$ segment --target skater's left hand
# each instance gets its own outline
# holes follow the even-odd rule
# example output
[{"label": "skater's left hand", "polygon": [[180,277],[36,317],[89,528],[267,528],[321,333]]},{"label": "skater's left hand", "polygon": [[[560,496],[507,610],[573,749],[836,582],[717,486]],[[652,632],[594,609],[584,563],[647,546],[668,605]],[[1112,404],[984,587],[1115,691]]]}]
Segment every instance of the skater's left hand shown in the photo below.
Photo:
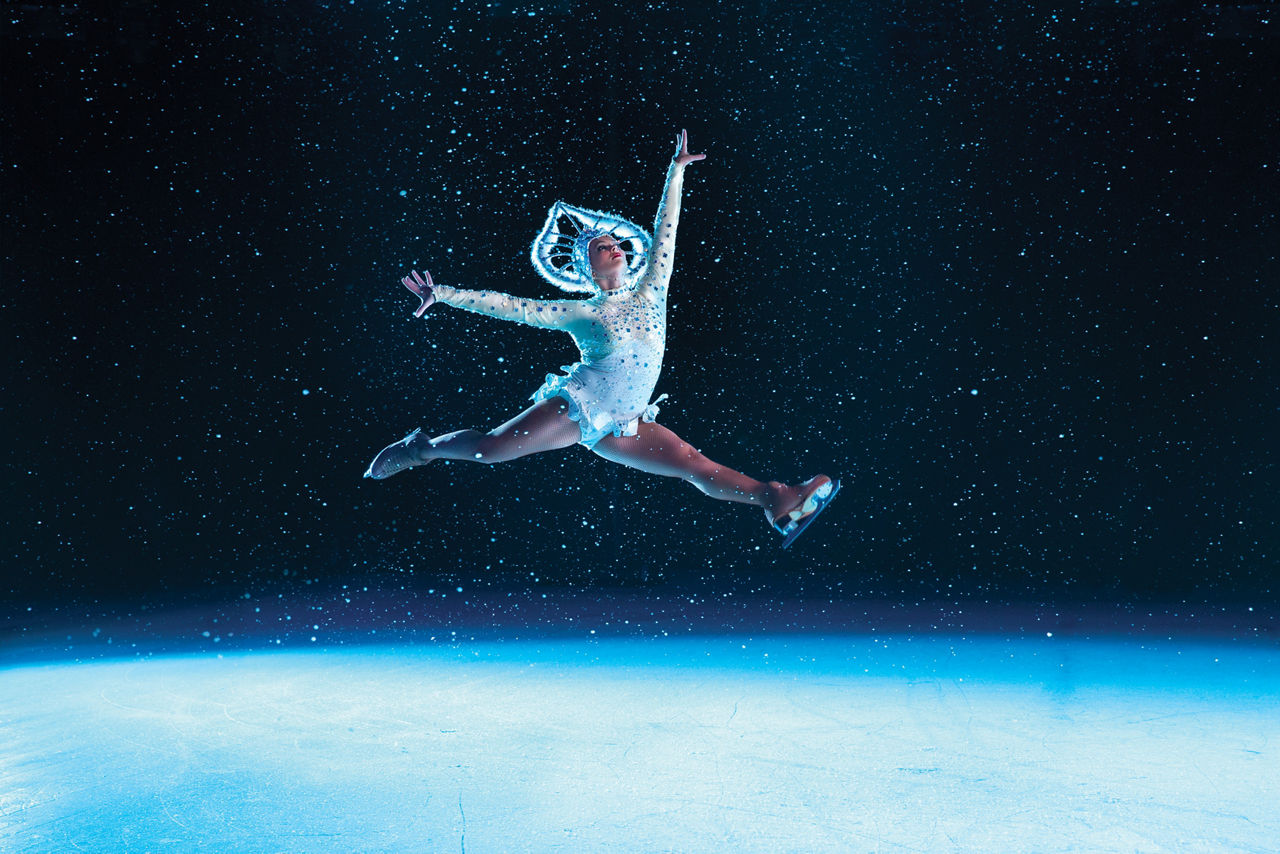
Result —
[{"label": "skater's left hand", "polygon": [[433,280],[429,272],[424,270],[422,276],[415,270],[408,276],[402,278],[403,285],[420,298],[421,303],[414,313],[414,317],[421,317],[435,301]]},{"label": "skater's left hand", "polygon": [[678,150],[673,160],[678,165],[683,166],[691,162],[695,162],[705,159],[706,154],[690,154],[688,150],[687,137],[687,131],[683,129],[677,139]]}]

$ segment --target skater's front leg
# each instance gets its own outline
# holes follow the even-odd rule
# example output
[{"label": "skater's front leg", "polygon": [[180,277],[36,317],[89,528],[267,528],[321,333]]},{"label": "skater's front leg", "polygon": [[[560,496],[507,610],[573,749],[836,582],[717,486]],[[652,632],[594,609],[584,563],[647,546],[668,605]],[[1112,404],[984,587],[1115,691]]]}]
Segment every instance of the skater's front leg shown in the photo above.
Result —
[{"label": "skater's front leg", "polygon": [[365,473],[366,478],[384,479],[412,467],[420,466],[435,459],[466,461],[488,464],[507,462],[527,455],[565,448],[575,444],[580,437],[579,425],[568,417],[566,402],[558,397],[535,404],[502,425],[487,433],[469,429],[452,432],[432,439],[417,430],[381,451]]},{"label": "skater's front leg", "polygon": [[512,458],[493,452],[494,439],[492,435],[469,429],[452,432],[435,438],[430,438],[424,434],[419,429],[383,449],[375,458],[365,473],[365,477],[384,479],[411,468],[423,465],[435,459],[460,460],[470,460],[489,463],[505,461]]},{"label": "skater's front leg", "polygon": [[365,478],[384,479],[410,468],[425,464],[431,460],[430,452],[431,443],[428,437],[421,433],[421,429],[416,429],[407,436],[383,449],[374,459],[364,473]]}]

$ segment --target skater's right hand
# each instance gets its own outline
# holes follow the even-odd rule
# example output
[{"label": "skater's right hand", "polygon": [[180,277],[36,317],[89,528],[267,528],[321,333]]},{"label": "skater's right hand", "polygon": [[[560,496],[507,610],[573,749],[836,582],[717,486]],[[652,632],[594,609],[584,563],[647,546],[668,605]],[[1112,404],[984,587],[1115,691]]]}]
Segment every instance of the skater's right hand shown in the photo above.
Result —
[{"label": "skater's right hand", "polygon": [[414,317],[421,317],[435,301],[433,282],[430,273],[425,270],[422,276],[415,270],[408,276],[402,278],[403,285],[420,298],[421,303],[414,313]]}]

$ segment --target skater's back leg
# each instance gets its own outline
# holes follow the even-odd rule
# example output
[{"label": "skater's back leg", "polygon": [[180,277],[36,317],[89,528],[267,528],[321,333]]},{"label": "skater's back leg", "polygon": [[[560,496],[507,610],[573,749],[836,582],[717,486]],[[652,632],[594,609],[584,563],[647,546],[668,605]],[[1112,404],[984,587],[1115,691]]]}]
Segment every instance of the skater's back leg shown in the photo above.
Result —
[{"label": "skater's back leg", "polygon": [[636,436],[606,436],[592,448],[599,456],[649,473],[680,478],[692,484],[706,495],[719,499],[771,508],[790,499],[787,486],[777,482],[761,482],[709,459],[670,430],[657,423],[641,421]]}]

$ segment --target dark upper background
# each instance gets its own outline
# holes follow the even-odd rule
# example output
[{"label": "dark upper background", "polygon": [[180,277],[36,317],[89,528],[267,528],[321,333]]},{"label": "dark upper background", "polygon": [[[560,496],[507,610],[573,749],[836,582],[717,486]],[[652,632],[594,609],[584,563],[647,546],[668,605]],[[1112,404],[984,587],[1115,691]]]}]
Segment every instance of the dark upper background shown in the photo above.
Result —
[{"label": "dark upper background", "polygon": [[[189,9],[132,1],[98,13],[87,4],[3,4],[3,346],[0,554],[9,601],[239,598],[306,584],[454,585],[522,594],[564,586],[956,601],[1274,602],[1280,557],[1277,380],[1280,25],[1259,6],[1158,2],[1037,5],[928,3],[603,6],[570,0],[465,4],[260,1]],[[650,224],[678,127],[708,159],[690,168],[673,285],[662,422],[718,460],[758,476],[798,480],[820,471],[845,478],[839,503],[793,550],[782,552],[757,509],[709,501],[685,485],[613,467],[578,449],[501,466],[440,465],[377,483],[359,477],[374,452],[411,429],[487,428],[519,411],[545,374],[576,357],[570,338],[439,307],[420,323],[397,277],[417,265],[443,282],[547,298],[560,296],[531,271],[527,247],[555,199],[615,210]]]}]

